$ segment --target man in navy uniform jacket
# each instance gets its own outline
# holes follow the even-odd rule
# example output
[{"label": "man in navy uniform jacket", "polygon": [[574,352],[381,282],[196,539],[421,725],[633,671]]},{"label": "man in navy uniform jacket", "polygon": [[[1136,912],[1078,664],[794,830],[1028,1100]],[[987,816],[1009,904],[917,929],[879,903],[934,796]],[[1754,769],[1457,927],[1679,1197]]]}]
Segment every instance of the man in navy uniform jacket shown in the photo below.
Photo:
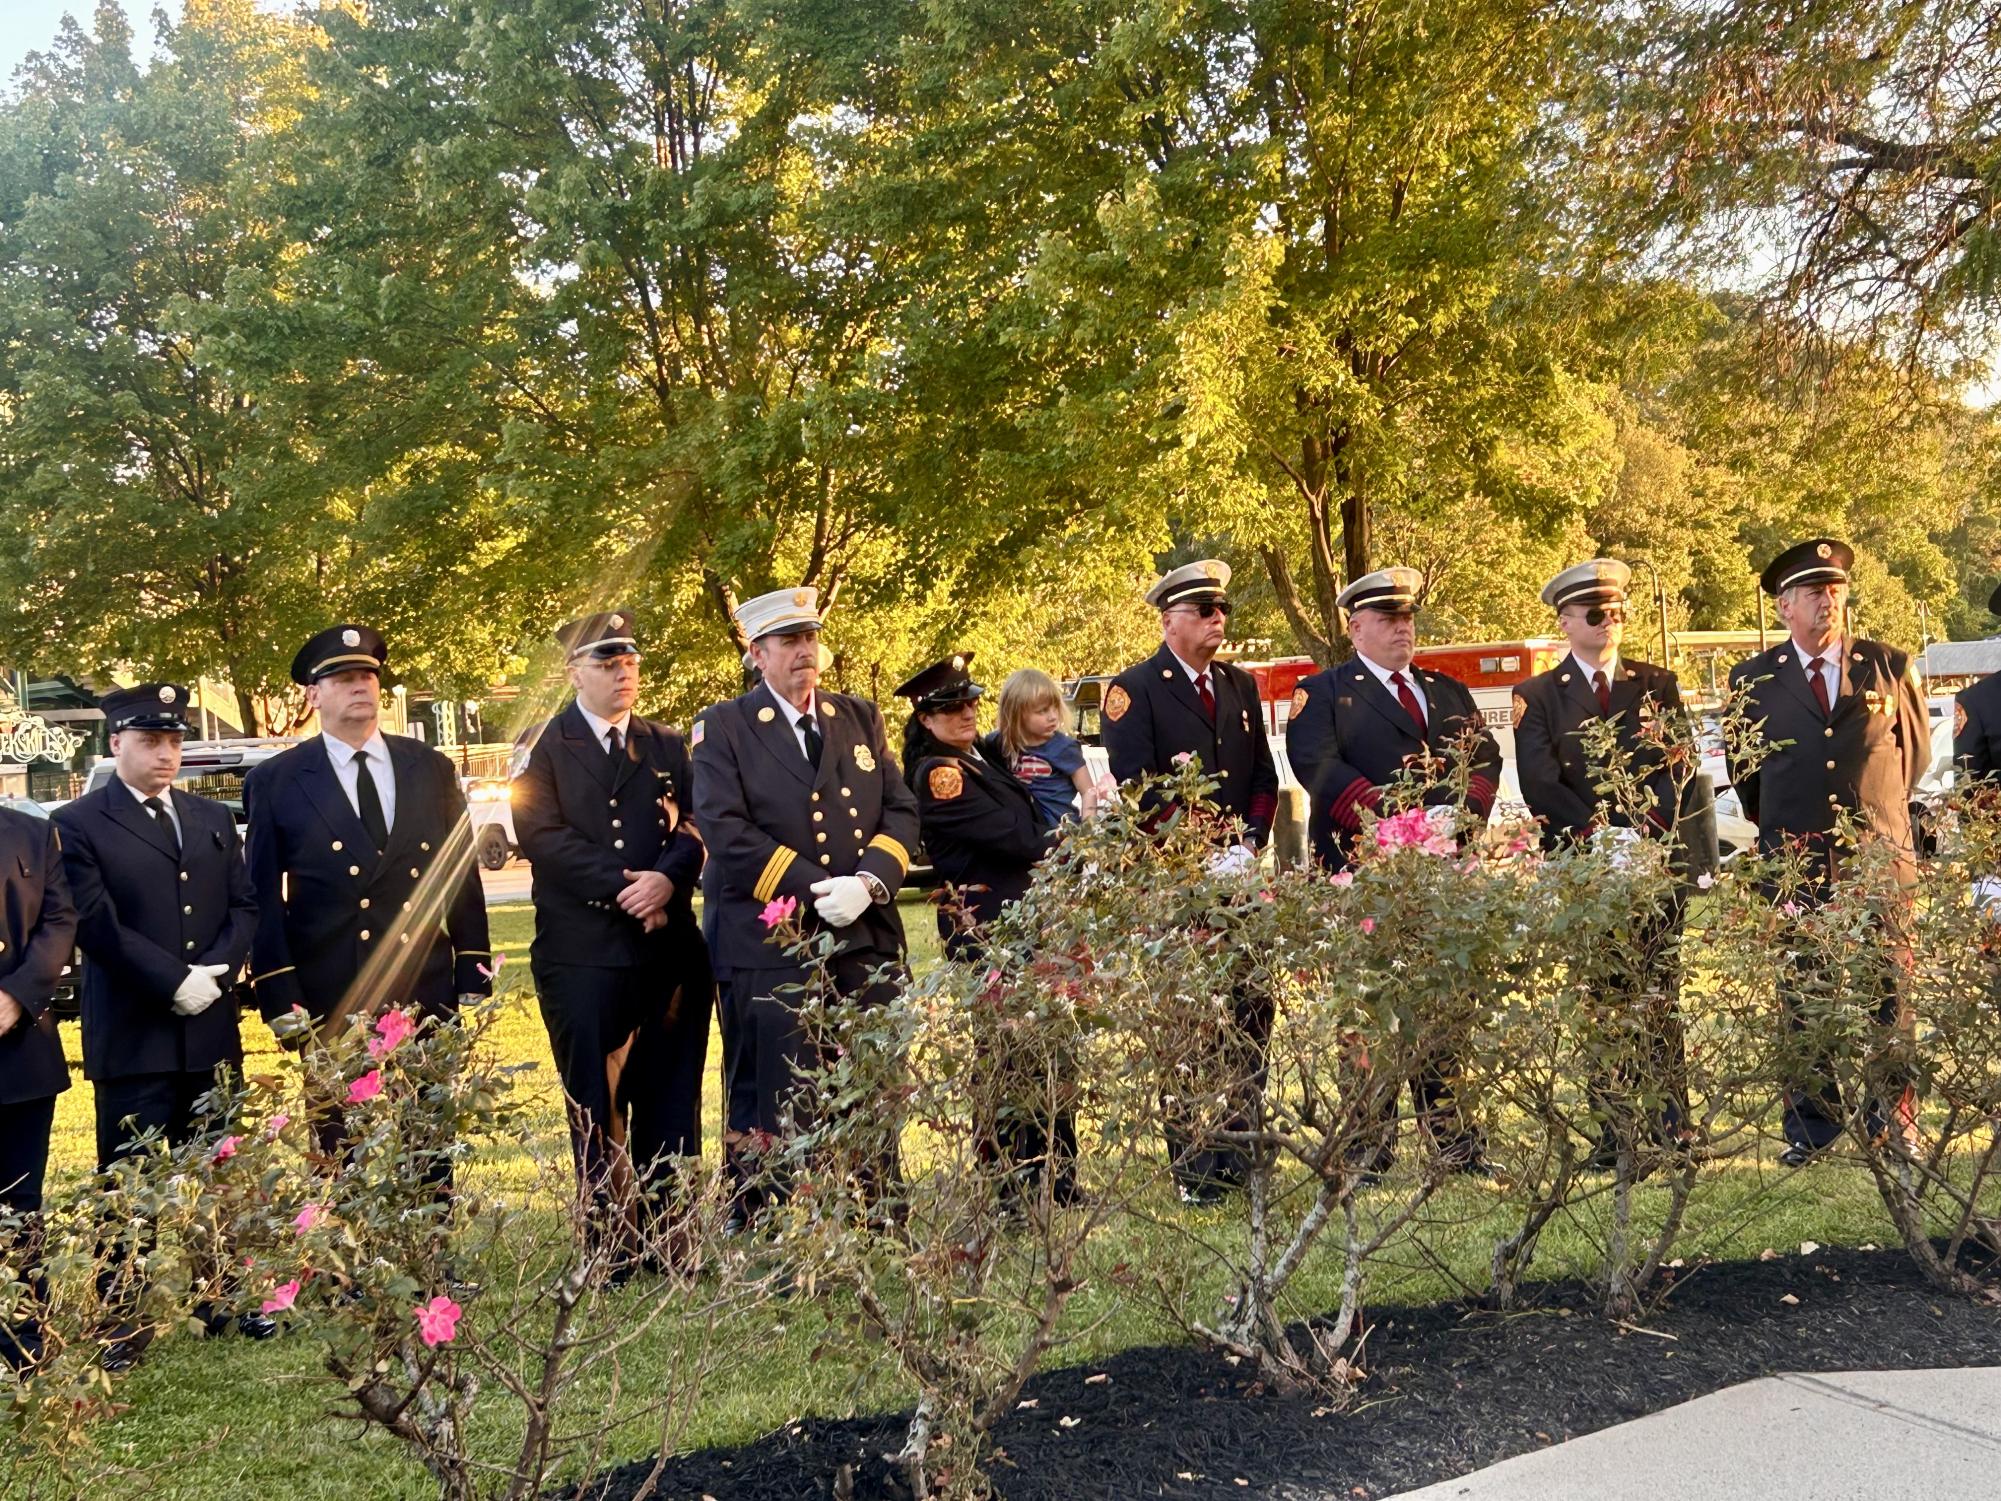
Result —
[{"label": "man in navy uniform jacket", "polygon": [[[1955,699],[1954,730],[1954,763],[1970,778],[1992,781],[2001,775],[2001,674],[1990,674],[1962,689]],[[1989,607],[1990,614],[2001,615],[2001,588],[1990,596]]]},{"label": "man in navy uniform jacket", "polygon": [[257,917],[233,815],[224,804],[173,786],[181,761],[186,693],[178,684],[147,683],[104,696],[115,774],[102,788],[58,809],[66,872],[79,915],[79,945],[85,957],[81,1003],[85,1075],[95,1083],[98,1166],[107,1167],[141,1130],[156,1130],[177,1146],[195,1134],[194,1102],[213,1085],[217,1065],[241,1066],[242,1051],[233,989],[248,958]]},{"label": "man in navy uniform jacket", "polygon": [[[62,865],[58,835],[52,823],[9,809],[0,809],[0,1205],[27,1219],[13,1246],[1,1248],[10,1262],[25,1268],[34,1302],[46,1301],[47,1289],[39,1270],[40,1243],[38,1223],[57,1095],[69,1087],[69,1074],[49,1003],[72,954],[77,922]],[[39,1318],[30,1310],[10,1324],[0,1321],[0,1359],[19,1369],[40,1359],[43,1344]]]},{"label": "man in navy uniform jacket", "polygon": [[[1844,638],[1853,549],[1837,539],[1819,538],[1793,545],[1768,564],[1760,580],[1788,629],[1790,639],[1737,665],[1730,674],[1731,688],[1744,694],[1745,713],[1777,748],[1757,766],[1732,764],[1732,776],[1746,816],[1758,825],[1761,854],[1798,842],[1831,877],[1842,854],[1834,833],[1839,812],[1854,814],[1864,837],[1885,842],[1908,882],[1915,882],[1915,854],[1908,799],[1930,758],[1927,708],[1907,654],[1875,640]],[[1824,1074],[1788,1081],[1784,1164],[1799,1167],[1836,1141],[1841,1131],[1840,1101]],[[1891,918],[1878,1019],[1886,1025],[1908,1026],[1894,979],[1899,917]],[[1909,1106],[1906,1102],[1872,1101],[1866,1109],[1885,1126],[1891,1111]],[[1792,1004],[1781,980],[1781,1007]]]},{"label": "man in navy uniform jacket", "polygon": [[[173,786],[181,765],[187,694],[177,683],[148,683],[106,694],[102,702],[116,772],[102,788],[64,806],[53,816],[62,834],[65,868],[79,915],[78,942],[84,957],[81,1003],[84,1074],[94,1082],[97,1165],[107,1169],[144,1131],[157,1131],[172,1145],[183,1145],[197,1134],[196,1102],[214,1085],[218,1065],[242,1066],[235,987],[248,958],[256,916],[234,818],[226,805]],[[127,1323],[114,1329],[104,1359],[115,1368],[135,1360],[150,1334]],[[252,1310],[234,1321],[246,1336],[266,1339],[277,1332],[274,1321]],[[231,1327],[227,1314],[207,1306],[198,1311],[214,1334]],[[109,1268],[102,1276],[107,1294],[117,1279]]]},{"label": "man in navy uniform jacket", "polygon": [[[1447,768],[1466,755],[1466,810],[1484,822],[1497,794],[1501,763],[1499,749],[1467,687],[1445,674],[1414,667],[1417,611],[1425,580],[1420,571],[1399,565],[1354,579],[1336,598],[1347,619],[1355,656],[1304,680],[1296,690],[1287,735],[1288,755],[1296,775],[1310,791],[1309,831],[1316,857],[1332,870],[1344,869],[1363,826],[1363,810],[1381,812],[1384,791],[1427,758]],[[1421,1122],[1445,1162],[1457,1171],[1486,1174],[1483,1141],[1452,1103],[1452,1080],[1458,1072],[1456,1039],[1431,1038],[1432,1058],[1411,1081]],[[1378,1172],[1392,1161],[1396,1108],[1392,1100],[1384,1114],[1384,1135],[1374,1147],[1356,1156],[1364,1172]],[[1441,778],[1423,794],[1426,805],[1450,805],[1458,793]]]},{"label": "man in navy uniform jacket", "polygon": [[384,736],[380,729],[381,676],[388,652],[383,637],[369,628],[342,624],[316,635],[295,655],[291,674],[321,718],[322,733],[251,770],[245,784],[249,873],[258,908],[252,980],[259,1009],[270,1020],[300,1006],[318,1023],[338,1022],[352,1011],[414,1006],[437,1018],[453,1015],[459,998],[490,992],[488,924],[463,793],[451,761],[410,736]]},{"label": "man in navy uniform jacket", "polygon": [[[879,710],[865,699],[820,690],[818,593],[804,588],[775,591],[741,604],[734,616],[764,680],[747,694],[705,708],[690,729],[696,779],[696,820],[710,853],[703,877],[704,925],[724,1001],[728,1061],[725,1155],[744,1184],[747,1147],[755,1132],[778,1136],[792,1130],[798,1070],[816,1062],[785,989],[803,980],[805,969],[773,943],[762,914],[769,903],[791,901],[796,919],[838,938],[833,977],[840,990],[873,1004],[888,1001],[895,985],[870,981],[878,969],[901,964],[905,939],[894,901],[918,842],[917,805],[891,754]],[[758,1204],[756,1192],[744,1192],[738,1203],[746,1215]]]},{"label": "man in navy uniform jacket", "polygon": [[576,699],[539,731],[511,791],[516,836],[534,871],[535,936],[531,964],[551,1048],[571,1106],[572,1139],[581,1182],[603,1207],[622,1201],[629,1180],[645,1185],[672,1171],[671,1157],[700,1154],[701,1078],[714,993],[705,946],[691,909],[705,854],[693,820],[693,772],[685,741],[675,729],[631,713],[640,688],[640,657],[630,610],[590,614],[557,630]]}]

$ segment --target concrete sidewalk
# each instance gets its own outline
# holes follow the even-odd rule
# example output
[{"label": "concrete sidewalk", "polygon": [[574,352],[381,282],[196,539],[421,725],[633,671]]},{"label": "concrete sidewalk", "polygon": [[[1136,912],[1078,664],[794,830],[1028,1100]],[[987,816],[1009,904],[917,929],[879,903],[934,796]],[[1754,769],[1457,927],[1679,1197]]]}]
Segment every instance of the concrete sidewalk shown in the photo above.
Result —
[{"label": "concrete sidewalk", "polygon": [[1677,1501],[1765,1501],[1780,1495],[1815,1501],[1924,1501],[2001,1495],[2001,1367],[1781,1376],[1754,1381],[1439,1484],[1405,1493],[1391,1501],[1581,1501],[1648,1496]]}]

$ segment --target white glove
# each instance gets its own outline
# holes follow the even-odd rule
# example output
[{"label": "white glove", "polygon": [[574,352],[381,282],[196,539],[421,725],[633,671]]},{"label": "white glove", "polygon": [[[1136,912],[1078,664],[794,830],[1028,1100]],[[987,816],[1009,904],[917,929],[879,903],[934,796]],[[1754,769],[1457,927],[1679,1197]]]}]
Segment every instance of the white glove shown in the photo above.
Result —
[{"label": "white glove", "polygon": [[228,974],[233,965],[192,965],[172,997],[172,1009],[178,1016],[191,1017],[199,1015],[221,996],[220,977]]},{"label": "white glove", "polygon": [[1624,870],[1630,867],[1633,857],[1633,847],[1641,842],[1643,837],[1638,830],[1628,827],[1603,826],[1593,832],[1592,847],[1601,852],[1609,852],[1613,869]]},{"label": "white glove", "polygon": [[1254,868],[1257,861],[1257,854],[1250,846],[1238,844],[1210,856],[1207,865],[1208,873],[1213,876],[1234,876]]},{"label": "white glove", "polygon": [[867,884],[857,875],[834,876],[815,883],[809,888],[815,897],[815,910],[819,917],[833,927],[846,927],[858,919],[873,902]]},{"label": "white glove", "polygon": [[1456,831],[1460,816],[1458,808],[1448,805],[1432,805],[1425,808],[1425,822],[1430,829],[1452,833]]}]

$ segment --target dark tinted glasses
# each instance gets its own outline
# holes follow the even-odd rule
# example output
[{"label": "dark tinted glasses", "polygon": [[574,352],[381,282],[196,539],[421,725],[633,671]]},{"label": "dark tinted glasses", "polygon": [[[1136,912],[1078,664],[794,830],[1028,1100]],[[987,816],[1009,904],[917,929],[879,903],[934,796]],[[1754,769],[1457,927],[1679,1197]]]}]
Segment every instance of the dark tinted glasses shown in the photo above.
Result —
[{"label": "dark tinted glasses", "polygon": [[1195,613],[1202,619],[1209,619],[1219,614],[1226,618],[1231,614],[1232,606],[1228,600],[1191,603],[1183,607]]},{"label": "dark tinted glasses", "polygon": [[1627,616],[1623,606],[1613,605],[1611,606],[1591,606],[1585,612],[1584,617],[1588,625],[1595,627],[1610,621],[1623,624]]}]

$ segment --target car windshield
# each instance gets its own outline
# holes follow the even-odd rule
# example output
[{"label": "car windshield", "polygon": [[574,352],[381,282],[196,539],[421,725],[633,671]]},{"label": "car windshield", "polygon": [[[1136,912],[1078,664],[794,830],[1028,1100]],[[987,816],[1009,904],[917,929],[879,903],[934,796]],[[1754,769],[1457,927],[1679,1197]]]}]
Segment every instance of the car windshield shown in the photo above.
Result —
[{"label": "car windshield", "polygon": [[239,823],[244,817],[243,787],[248,768],[238,766],[226,767],[212,767],[193,766],[184,768],[174,782],[177,788],[221,802],[229,807]]}]

